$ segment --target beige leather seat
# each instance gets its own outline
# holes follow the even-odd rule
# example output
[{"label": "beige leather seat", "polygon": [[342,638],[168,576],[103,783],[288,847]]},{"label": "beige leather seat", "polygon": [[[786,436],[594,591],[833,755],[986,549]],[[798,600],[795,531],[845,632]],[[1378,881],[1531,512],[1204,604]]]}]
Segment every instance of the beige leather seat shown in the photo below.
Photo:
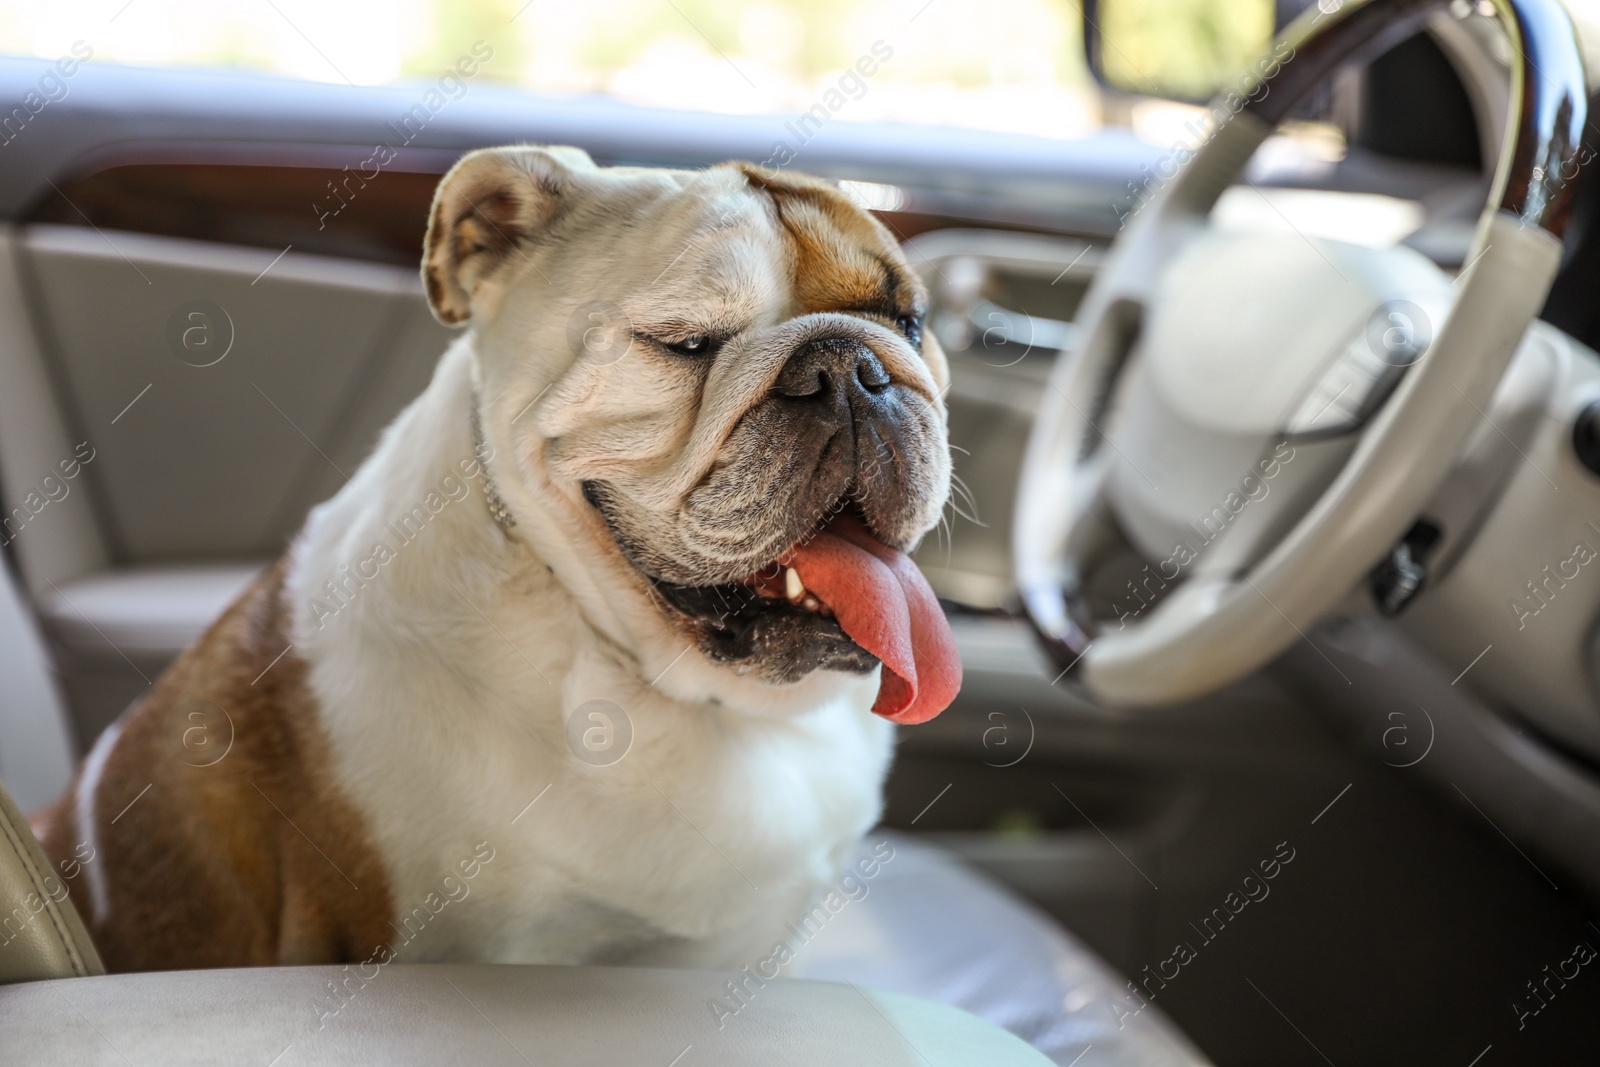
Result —
[{"label": "beige leather seat", "polygon": [[724,974],[627,968],[393,964],[364,981],[352,980],[336,1015],[325,1014],[334,1000],[330,985],[349,977],[338,968],[274,968],[113,976],[0,987],[0,1057],[17,1064],[239,1064],[439,1065],[653,1065],[657,1067],[929,1067],[1020,1067],[1050,1062],[1014,1036],[959,1010],[906,996],[817,981],[773,981],[753,995],[748,1007],[719,1027],[706,1002],[726,995]]},{"label": "beige leather seat", "polygon": [[[66,886],[51,866],[6,787],[0,785],[0,983],[104,974],[101,962],[74,907],[66,897]],[[48,802],[68,784],[73,760],[67,717],[49,671],[44,644],[0,554],[0,678],[6,683],[0,699],[0,781],[14,785],[30,809]]]},{"label": "beige leather seat", "polygon": [[67,893],[66,884],[57,876],[9,794],[0,786],[0,910],[0,983],[105,974],[101,961]]}]

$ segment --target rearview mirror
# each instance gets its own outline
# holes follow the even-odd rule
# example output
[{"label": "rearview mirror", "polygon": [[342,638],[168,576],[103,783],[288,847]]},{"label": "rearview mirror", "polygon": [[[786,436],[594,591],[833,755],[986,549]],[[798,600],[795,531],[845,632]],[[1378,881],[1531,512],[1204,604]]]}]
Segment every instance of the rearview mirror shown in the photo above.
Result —
[{"label": "rearview mirror", "polygon": [[1204,102],[1223,89],[1235,85],[1249,64],[1268,48],[1277,30],[1307,5],[1307,0],[1083,0],[1084,38],[1089,66],[1097,80],[1109,88],[1124,92],[1192,102]]}]

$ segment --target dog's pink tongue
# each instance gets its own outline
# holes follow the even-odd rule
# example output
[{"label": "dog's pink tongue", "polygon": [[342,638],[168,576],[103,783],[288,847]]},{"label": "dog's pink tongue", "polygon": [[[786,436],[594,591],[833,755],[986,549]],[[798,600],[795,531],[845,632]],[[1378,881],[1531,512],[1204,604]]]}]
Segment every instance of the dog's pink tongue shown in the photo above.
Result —
[{"label": "dog's pink tongue", "polygon": [[896,723],[917,724],[934,718],[952,702],[961,684],[961,666],[949,625],[930,586],[916,565],[903,553],[880,542],[856,519],[846,516],[833,521],[811,541],[797,548],[784,562],[796,569],[804,585],[832,609],[846,635],[883,662],[879,692],[872,710]]}]

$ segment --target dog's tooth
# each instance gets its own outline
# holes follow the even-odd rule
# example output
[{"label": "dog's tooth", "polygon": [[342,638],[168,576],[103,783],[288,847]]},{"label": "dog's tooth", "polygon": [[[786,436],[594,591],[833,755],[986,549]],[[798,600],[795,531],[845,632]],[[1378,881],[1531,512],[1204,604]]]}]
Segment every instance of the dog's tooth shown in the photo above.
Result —
[{"label": "dog's tooth", "polygon": [[805,595],[806,590],[797,571],[792,567],[787,567],[785,573],[785,589],[788,599],[798,602]]}]

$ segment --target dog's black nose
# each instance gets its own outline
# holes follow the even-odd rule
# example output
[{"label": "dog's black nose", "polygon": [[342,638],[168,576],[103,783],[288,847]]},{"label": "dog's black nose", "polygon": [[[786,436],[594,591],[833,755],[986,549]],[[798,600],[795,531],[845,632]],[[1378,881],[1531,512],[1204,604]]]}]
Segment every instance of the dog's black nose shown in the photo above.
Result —
[{"label": "dog's black nose", "polygon": [[796,398],[815,397],[825,402],[837,402],[856,390],[875,395],[884,391],[891,383],[891,377],[874,352],[860,341],[844,338],[819,338],[806,343],[791,356],[773,386],[774,394]]}]

